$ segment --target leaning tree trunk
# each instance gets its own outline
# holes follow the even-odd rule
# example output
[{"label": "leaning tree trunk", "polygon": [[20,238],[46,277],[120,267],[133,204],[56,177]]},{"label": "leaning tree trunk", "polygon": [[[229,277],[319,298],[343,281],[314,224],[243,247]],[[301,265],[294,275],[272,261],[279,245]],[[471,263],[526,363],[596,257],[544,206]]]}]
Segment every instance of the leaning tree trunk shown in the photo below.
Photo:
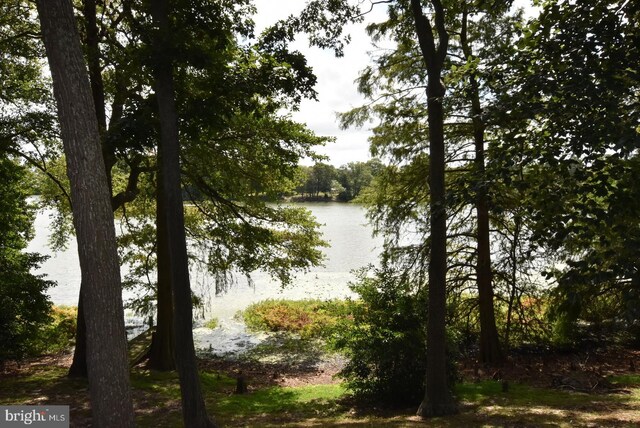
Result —
[{"label": "leaning tree trunk", "polygon": [[443,99],[446,91],[441,81],[441,73],[445,58],[448,44],[448,35],[444,26],[444,12],[440,0],[431,0],[435,11],[435,22],[438,38],[437,47],[430,22],[423,13],[420,0],[411,0],[412,11],[415,21],[415,25],[422,54],[428,74],[427,95],[428,110],[430,175],[429,180],[431,217],[430,222],[431,243],[429,267],[427,335],[427,363],[425,396],[417,412],[419,416],[426,417],[446,415],[457,412],[457,406],[452,394],[448,380],[446,342],[446,281],[447,265],[445,179],[445,156]]},{"label": "leaning tree trunk", "polygon": [[[126,189],[114,195],[112,183],[113,178],[112,171],[116,161],[115,146],[112,138],[107,137],[106,105],[104,91],[105,91],[100,60],[100,32],[98,26],[96,0],[83,0],[82,5],[85,27],[85,43],[90,81],[96,116],[101,136],[102,151],[112,203],[112,208],[114,212],[128,202],[134,200],[137,194],[137,184],[139,176],[144,168],[140,166],[140,162],[130,164],[130,171]],[[73,362],[69,370],[69,376],[86,376],[86,334],[84,321],[81,317],[83,312],[80,300],[78,307],[77,328]],[[123,79],[120,72],[116,69],[114,78],[115,82],[115,91],[111,108],[110,124],[117,123],[122,117],[124,105],[126,101],[126,84]],[[169,290],[168,295],[169,305],[171,298]],[[164,337],[171,337],[171,334]],[[80,292],[82,294],[82,284]]]},{"label": "leaning tree trunk", "polygon": [[174,308],[175,360],[180,380],[183,418],[186,427],[195,428],[216,427],[215,423],[208,417],[202,393],[195,354],[192,327],[193,323],[192,304],[189,276],[180,173],[178,120],[175,102],[172,59],[166,54],[167,47],[171,45],[171,36],[168,17],[169,9],[167,0],[155,0],[151,6],[152,19],[157,29],[153,39],[154,87],[158,103],[160,126],[159,158],[162,163],[160,167],[166,206],[162,219],[168,231],[169,264],[171,272]]},{"label": "leaning tree trunk", "polygon": [[[106,114],[104,94],[104,88],[100,66],[96,5],[95,0],[84,0],[82,10],[85,21],[85,43],[87,50],[87,57],[90,86],[100,135],[102,136],[106,128]],[[84,306],[82,302],[82,282],[80,288],[79,298],[76,322],[76,338],[73,359],[68,374],[71,377],[87,377],[86,349],[86,324],[84,320]],[[110,166],[106,169],[110,195],[111,189]],[[106,165],[108,163],[106,154],[103,149],[103,156]]]},{"label": "leaning tree trunk", "polygon": [[[477,186],[476,204],[477,224],[477,264],[476,268],[479,299],[480,331],[480,341],[479,346],[481,362],[492,365],[500,365],[503,361],[503,354],[496,325],[494,306],[494,295],[492,281],[488,195],[486,182],[484,149],[485,141],[484,135],[485,129],[480,101],[479,85],[474,71],[472,71],[469,77],[473,134],[475,150],[475,163]],[[465,57],[468,61],[473,58],[472,51],[467,39],[468,19],[466,8],[463,12],[461,34],[461,46]]]},{"label": "leaning tree trunk", "polygon": [[115,420],[120,427],[134,427],[134,415],[129,380],[128,358],[121,290],[120,274],[110,196],[101,150],[99,132],[88,78],[70,0],[38,0],[37,4],[44,42],[50,66],[67,164],[67,172],[70,182],[74,223],[77,238],[83,287],[84,318],[87,326],[87,355],[89,386],[93,417],[93,425],[97,427],[112,427]]}]

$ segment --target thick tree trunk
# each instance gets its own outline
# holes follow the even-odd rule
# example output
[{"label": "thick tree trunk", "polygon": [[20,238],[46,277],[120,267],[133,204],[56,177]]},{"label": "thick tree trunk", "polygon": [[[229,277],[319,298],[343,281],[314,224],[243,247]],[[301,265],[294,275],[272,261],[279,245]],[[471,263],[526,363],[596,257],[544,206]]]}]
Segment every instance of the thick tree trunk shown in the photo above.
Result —
[{"label": "thick tree trunk", "polygon": [[[476,269],[479,298],[480,330],[480,341],[479,345],[481,362],[492,365],[500,365],[503,361],[503,355],[495,320],[493,287],[492,282],[488,196],[485,180],[485,161],[484,150],[485,140],[484,136],[485,126],[482,116],[482,108],[480,102],[479,86],[474,72],[472,72],[469,78],[473,132],[475,152],[475,164],[477,184],[476,206],[477,222],[477,264]],[[465,8],[462,19],[461,38],[461,46],[466,59],[473,58],[473,53],[468,42],[467,33],[468,14]]]},{"label": "thick tree trunk", "polygon": [[[95,0],[85,0],[83,4],[83,13],[85,20],[85,26],[88,66],[91,89],[100,134],[102,135],[106,127],[106,116],[103,91],[103,86],[102,77],[99,65],[99,59],[98,36],[96,14],[96,5]],[[69,377],[87,377],[86,349],[86,324],[84,320],[84,306],[82,302],[82,284],[81,282],[79,297],[76,328],[76,341],[74,352],[73,360],[68,373]],[[110,192],[111,190],[111,181],[109,177],[109,171],[107,168],[107,173]]]},{"label": "thick tree trunk", "polygon": [[193,321],[191,292],[190,288],[182,196],[180,171],[178,119],[176,111],[172,61],[165,51],[171,44],[168,14],[168,0],[155,0],[151,6],[152,17],[157,30],[153,40],[155,92],[157,97],[160,123],[160,139],[159,150],[166,208],[162,216],[168,231],[169,264],[171,273],[174,308],[175,359],[180,380],[184,426],[192,428],[216,427],[215,423],[208,417],[202,393],[195,355],[192,326]]},{"label": "thick tree trunk", "polygon": [[87,355],[89,386],[93,416],[93,425],[97,427],[112,427],[116,420],[119,427],[134,427],[134,417],[129,380],[129,369],[119,267],[110,195],[101,152],[99,132],[91,92],[70,0],[38,0],[37,5],[46,50],[53,80],[54,93],[57,103],[71,189],[74,223],[77,237],[81,270],[84,287],[81,294],[84,306],[84,317],[87,327]]},{"label": "thick tree trunk", "polygon": [[[171,279],[170,260],[168,244],[168,232],[164,218],[166,208],[162,175],[159,170],[158,174],[156,203],[157,201],[156,224],[157,283],[157,324],[152,340],[148,363],[148,368],[164,371],[175,370],[173,322],[174,313],[173,309]],[[157,165],[163,165],[162,160],[158,158]]]},{"label": "thick tree trunk", "polygon": [[447,415],[457,413],[457,406],[448,381],[446,334],[446,306],[447,242],[445,186],[445,155],[443,99],[446,91],[441,81],[441,73],[445,58],[448,44],[448,35],[444,26],[444,13],[440,0],[431,0],[435,13],[435,24],[438,35],[438,47],[435,42],[431,24],[424,14],[419,0],[411,0],[412,12],[414,16],[419,43],[428,73],[427,98],[430,154],[430,174],[429,178],[431,221],[431,246],[430,250],[428,296],[427,353],[426,387],[425,396],[417,412],[419,416],[426,417]]},{"label": "thick tree trunk", "polygon": [[[101,139],[104,162],[111,198],[112,208],[114,212],[128,202],[133,200],[137,194],[137,183],[141,170],[138,163],[130,164],[131,169],[126,189],[113,196],[112,169],[116,162],[115,148],[110,138],[104,138],[107,132],[106,109],[99,42],[100,42],[97,14],[96,0],[84,0],[82,9],[85,25],[85,46],[87,55],[90,83]],[[76,339],[73,362],[69,372],[69,376],[86,376],[86,351],[85,340],[86,334],[84,320],[80,319],[81,312],[79,303]],[[126,98],[126,85],[121,73],[116,69],[115,74],[115,84],[116,90],[111,108],[110,124],[116,123],[121,119]],[[172,333],[160,337],[165,338],[163,343],[171,343]],[[164,293],[168,298],[170,304],[171,297],[170,290]],[[164,331],[161,327],[161,332],[165,331],[170,332],[172,328]],[[165,352],[164,346],[159,347]],[[172,353],[172,348],[167,352]],[[162,303],[157,304],[161,307]]]},{"label": "thick tree trunk", "polygon": [[445,158],[443,124],[443,110],[442,101],[445,91],[438,76],[430,76],[427,92],[430,153],[430,175],[429,180],[431,217],[430,221],[431,233],[431,243],[429,269],[427,344],[427,365],[425,397],[418,411],[420,416],[437,416],[455,413],[458,409],[451,393],[448,380],[446,326],[446,280],[447,266],[445,182],[444,184]]}]

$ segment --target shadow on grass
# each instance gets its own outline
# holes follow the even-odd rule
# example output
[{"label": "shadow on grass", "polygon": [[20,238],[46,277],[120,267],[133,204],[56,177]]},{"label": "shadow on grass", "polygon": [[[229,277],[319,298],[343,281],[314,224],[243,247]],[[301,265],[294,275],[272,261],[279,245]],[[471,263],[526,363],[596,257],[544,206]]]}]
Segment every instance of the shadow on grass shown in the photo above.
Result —
[{"label": "shadow on grass", "polygon": [[72,427],[86,426],[90,416],[88,385],[86,379],[67,377],[68,368],[53,366],[39,366],[31,368],[28,372],[16,374],[9,377],[0,377],[0,405],[68,405],[70,409],[70,418]]},{"label": "shadow on grass", "polygon": [[40,402],[45,402],[48,404],[70,404],[64,400],[78,395],[82,395],[86,398],[88,391],[88,386],[85,379],[71,378],[67,378],[67,369],[62,367],[37,367],[27,373],[14,375],[0,378],[0,404],[6,405],[15,404],[34,404]]},{"label": "shadow on grass", "polygon": [[[514,427],[615,427],[640,426],[640,375],[628,375],[611,379],[614,383],[629,387],[626,393],[586,394],[512,384],[507,392],[502,392],[501,384],[493,381],[461,384],[456,387],[456,393],[460,401],[460,414],[444,418],[435,418],[424,421],[414,416],[417,406],[401,409],[382,409],[345,398],[346,392],[343,386],[335,384],[294,387],[266,387],[244,395],[234,395],[235,380],[214,372],[204,372],[201,377],[203,390],[210,413],[215,416],[221,426],[276,427],[412,427],[416,426],[443,427],[509,426]],[[84,380],[66,378],[66,369],[59,367],[33,367],[28,373],[0,378],[0,404],[68,404],[72,406],[72,426],[86,426],[89,416],[87,386]],[[145,371],[134,371],[131,376],[139,426],[156,428],[182,426],[180,406],[180,390],[177,374]]]}]

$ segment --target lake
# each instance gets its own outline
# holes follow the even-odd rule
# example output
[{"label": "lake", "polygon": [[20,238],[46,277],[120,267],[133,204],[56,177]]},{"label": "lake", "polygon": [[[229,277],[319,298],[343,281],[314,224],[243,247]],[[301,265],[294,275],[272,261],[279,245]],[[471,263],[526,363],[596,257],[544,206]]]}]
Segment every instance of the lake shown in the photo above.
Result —
[{"label": "lake", "polygon": [[[218,318],[220,327],[214,330],[201,327],[195,329],[194,333],[198,346],[219,353],[235,352],[260,341],[260,336],[247,334],[243,324],[234,319],[234,315],[252,303],[271,298],[296,299],[315,298],[321,299],[342,298],[352,295],[347,284],[355,278],[352,270],[371,264],[376,264],[382,245],[382,239],[372,237],[372,228],[367,223],[365,208],[358,205],[339,203],[296,203],[310,210],[320,224],[323,237],[331,246],[323,249],[326,257],[324,266],[311,269],[308,273],[298,274],[291,285],[283,289],[277,281],[273,281],[267,274],[258,271],[252,274],[252,284],[242,276],[236,277],[236,282],[225,294],[215,295],[213,280],[207,273],[191,268],[192,288],[205,296],[205,309],[198,313],[198,326],[205,319]],[[28,251],[50,254],[51,258],[45,262],[37,272],[56,282],[57,286],[47,291],[55,305],[77,305],[80,280],[80,273],[76,242],[72,240],[66,250],[52,254],[48,246],[48,240],[51,211],[39,212],[35,220],[35,236],[29,246]],[[134,318],[131,314],[127,314],[130,323]],[[125,300],[132,296],[124,294]]]}]

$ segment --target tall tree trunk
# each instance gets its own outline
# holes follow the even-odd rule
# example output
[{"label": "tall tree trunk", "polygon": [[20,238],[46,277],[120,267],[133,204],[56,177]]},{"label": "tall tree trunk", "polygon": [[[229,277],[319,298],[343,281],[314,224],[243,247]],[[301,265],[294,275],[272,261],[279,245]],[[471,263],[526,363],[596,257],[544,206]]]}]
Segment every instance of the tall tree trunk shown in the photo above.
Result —
[{"label": "tall tree trunk", "polygon": [[74,222],[77,237],[83,288],[84,317],[87,327],[87,356],[89,385],[94,427],[112,427],[115,420],[120,427],[134,427],[134,415],[129,380],[129,369],[119,266],[110,195],[101,152],[99,132],[89,82],[70,0],[38,0],[37,4],[44,42],[49,62],[67,162],[67,172],[70,182]]},{"label": "tall tree trunk", "polygon": [[[126,189],[115,195],[113,194],[112,169],[116,162],[115,148],[111,139],[105,137],[107,131],[106,108],[104,83],[102,75],[102,67],[100,63],[100,41],[97,14],[96,0],[83,0],[82,12],[85,19],[85,42],[92,95],[101,138],[102,151],[112,203],[112,208],[114,212],[128,202],[132,201],[137,195],[137,183],[141,171],[140,162],[132,162]],[[69,371],[70,376],[86,376],[86,334],[84,321],[80,317],[83,312],[79,302],[78,311],[76,339],[73,361]],[[110,125],[115,124],[121,119],[127,91],[126,84],[121,71],[115,70],[115,92],[111,110]],[[164,343],[172,343],[172,328],[165,329],[161,327],[167,323],[163,322],[159,329],[160,333],[155,334]],[[172,305],[170,290],[163,293],[169,305]],[[172,354],[172,348],[165,350],[164,345],[153,349],[162,349],[164,353]],[[158,302],[159,308],[167,305],[162,302]],[[168,365],[164,362],[164,366],[173,367],[173,364]],[[157,338],[151,344],[157,343]],[[171,318],[168,322],[171,325]]]},{"label": "tall tree trunk", "polygon": [[[87,58],[91,91],[100,135],[102,140],[106,129],[106,114],[104,94],[104,88],[100,66],[99,43],[96,13],[97,13],[95,0],[84,0],[82,9],[85,20],[85,27]],[[86,346],[86,324],[83,318],[84,314],[84,306],[82,302],[82,292],[83,284],[81,283],[79,296],[76,327],[76,339],[73,360],[68,373],[69,377],[87,377]],[[111,195],[112,183],[108,158],[103,146],[103,155],[109,188]]]},{"label": "tall tree trunk", "polygon": [[[158,171],[156,202],[157,206],[156,219],[156,243],[157,265],[157,321],[155,331],[153,335],[149,354],[148,367],[157,370],[167,371],[175,369],[174,346],[175,341],[173,331],[173,319],[174,315],[172,297],[170,258],[168,244],[168,232],[164,216],[167,209],[165,199],[162,172]],[[158,157],[157,164],[162,165],[163,161]]]},{"label": "tall tree trunk", "polygon": [[[480,101],[479,87],[475,72],[472,71],[469,77],[472,121],[475,152],[475,165],[477,185],[476,205],[477,223],[477,264],[476,268],[479,299],[480,329],[480,341],[479,346],[481,362],[492,365],[500,365],[503,361],[503,354],[496,325],[494,307],[494,297],[492,279],[488,198],[486,183],[484,150],[485,140],[484,136],[485,126],[482,116],[482,109]],[[469,44],[467,34],[468,14],[465,6],[462,18],[461,39],[461,46],[466,60],[473,58],[473,53]]]},{"label": "tall tree trunk", "polygon": [[183,418],[186,427],[194,428],[215,427],[215,423],[208,417],[202,393],[195,354],[193,338],[193,324],[192,303],[189,276],[181,185],[179,150],[178,116],[176,111],[172,60],[166,52],[171,52],[171,39],[168,0],[156,0],[151,3],[152,18],[157,30],[153,39],[155,93],[157,97],[160,123],[159,159],[163,162],[160,166],[165,197],[166,208],[162,216],[168,231],[169,264],[171,273],[174,308],[175,359],[180,380]]},{"label": "tall tree trunk", "polygon": [[72,363],[69,369],[68,374],[69,377],[81,377],[86,378],[88,373],[87,372],[86,346],[86,326],[84,314],[84,304],[82,296],[83,292],[82,293],[83,286],[81,282],[77,312],[76,335],[74,353]]},{"label": "tall tree trunk", "polygon": [[[86,38],[85,42],[90,83],[100,135],[104,137],[107,130],[106,109],[104,90],[104,84],[102,76],[102,68],[100,61],[99,31],[98,26],[96,0],[83,0],[83,6],[82,10],[85,21],[85,32]],[[116,162],[113,145],[103,138],[101,141],[103,157],[109,185],[110,194],[112,194],[112,178],[111,171]]]},{"label": "tall tree trunk", "polygon": [[451,391],[448,378],[446,343],[446,278],[447,268],[445,174],[445,158],[443,101],[445,89],[441,81],[441,73],[445,58],[448,44],[448,35],[444,26],[444,12],[440,0],[431,0],[435,13],[435,24],[438,35],[438,47],[435,42],[431,24],[424,14],[419,0],[410,0],[420,47],[428,73],[427,98],[430,153],[430,173],[429,180],[431,217],[430,221],[431,233],[431,246],[430,250],[428,296],[427,353],[426,387],[425,396],[417,412],[419,416],[426,417],[452,414],[457,412],[457,405]]}]

